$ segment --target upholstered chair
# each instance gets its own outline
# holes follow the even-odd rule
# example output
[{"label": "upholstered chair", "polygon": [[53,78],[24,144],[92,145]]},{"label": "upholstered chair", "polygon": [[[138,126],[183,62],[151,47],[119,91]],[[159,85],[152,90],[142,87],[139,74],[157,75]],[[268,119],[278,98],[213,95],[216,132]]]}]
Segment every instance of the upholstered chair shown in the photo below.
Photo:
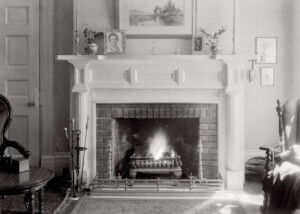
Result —
[{"label": "upholstered chair", "polygon": [[[6,138],[5,135],[6,132],[10,124],[12,117],[12,109],[10,104],[7,98],[0,94],[0,161],[2,156],[3,157],[5,151],[7,147],[11,147],[16,149],[17,150],[26,158],[28,158],[30,156],[30,152],[25,150],[21,144],[15,141],[11,141]],[[12,132],[14,131],[12,130],[11,130]]]},{"label": "upholstered chair", "polygon": [[[297,179],[300,179],[300,100],[296,99],[288,100],[282,107],[280,101],[277,99],[277,106],[276,110],[278,115],[279,123],[279,142],[271,146],[261,146],[260,149],[266,151],[265,175],[263,181],[264,203],[263,201],[262,213],[271,213],[277,210],[282,209],[290,213],[300,208],[300,183]],[[290,194],[289,190],[294,194]]]}]

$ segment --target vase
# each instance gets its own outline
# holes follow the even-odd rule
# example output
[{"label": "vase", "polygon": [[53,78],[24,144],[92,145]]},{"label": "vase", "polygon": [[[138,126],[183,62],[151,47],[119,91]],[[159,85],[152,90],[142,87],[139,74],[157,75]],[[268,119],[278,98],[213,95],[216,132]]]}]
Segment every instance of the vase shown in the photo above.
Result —
[{"label": "vase", "polygon": [[220,44],[211,44],[211,47],[210,47],[212,55],[216,55],[219,54],[219,53],[222,48]]},{"label": "vase", "polygon": [[98,51],[98,45],[94,43],[91,43],[87,45],[84,50],[85,50],[86,53],[90,55],[96,55]]}]

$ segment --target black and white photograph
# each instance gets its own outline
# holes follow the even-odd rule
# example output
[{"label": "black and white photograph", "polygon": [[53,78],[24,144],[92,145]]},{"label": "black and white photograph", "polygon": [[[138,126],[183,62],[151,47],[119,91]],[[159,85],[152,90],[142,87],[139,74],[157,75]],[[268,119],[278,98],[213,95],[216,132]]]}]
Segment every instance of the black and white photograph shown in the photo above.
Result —
[{"label": "black and white photograph", "polygon": [[104,48],[104,52],[106,55],[111,54],[124,54],[126,50],[126,36],[125,31],[121,30],[105,30],[104,33],[104,39],[105,43]]},{"label": "black and white photograph", "polygon": [[205,53],[205,48],[206,44],[205,46],[204,36],[202,35],[194,35],[192,41],[192,53],[195,55],[199,54],[204,55]]},{"label": "black and white photograph", "polygon": [[80,0],[0,0],[0,213],[89,214],[244,214],[300,214],[300,59],[300,0]]}]

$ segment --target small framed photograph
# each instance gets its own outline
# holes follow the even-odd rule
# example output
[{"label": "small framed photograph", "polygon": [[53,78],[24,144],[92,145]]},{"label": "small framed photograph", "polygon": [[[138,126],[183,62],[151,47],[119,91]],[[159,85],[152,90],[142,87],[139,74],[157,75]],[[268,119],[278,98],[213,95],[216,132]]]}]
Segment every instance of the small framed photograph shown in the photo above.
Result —
[{"label": "small framed photograph", "polygon": [[257,37],[256,40],[256,53],[258,56],[257,63],[262,64],[273,64],[277,63],[277,38],[273,37]]},{"label": "small framed photograph", "polygon": [[205,54],[205,45],[204,36],[201,34],[197,35],[193,35],[192,40],[192,53],[195,55],[200,55]]},{"label": "small framed photograph", "polygon": [[261,86],[274,86],[274,68],[272,67],[262,67],[261,70]]},{"label": "small framed photograph", "polygon": [[104,33],[104,53],[105,55],[116,54],[125,54],[126,48],[126,35],[124,30],[105,30]]}]

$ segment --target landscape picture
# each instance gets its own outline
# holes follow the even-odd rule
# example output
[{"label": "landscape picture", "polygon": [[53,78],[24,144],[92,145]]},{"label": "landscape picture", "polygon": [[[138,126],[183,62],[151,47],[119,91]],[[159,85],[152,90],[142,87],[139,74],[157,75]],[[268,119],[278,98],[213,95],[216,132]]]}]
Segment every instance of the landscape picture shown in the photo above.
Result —
[{"label": "landscape picture", "polygon": [[129,26],[182,26],[185,24],[184,19],[184,0],[150,0],[152,1],[146,0],[130,0],[128,2],[129,22]]}]

